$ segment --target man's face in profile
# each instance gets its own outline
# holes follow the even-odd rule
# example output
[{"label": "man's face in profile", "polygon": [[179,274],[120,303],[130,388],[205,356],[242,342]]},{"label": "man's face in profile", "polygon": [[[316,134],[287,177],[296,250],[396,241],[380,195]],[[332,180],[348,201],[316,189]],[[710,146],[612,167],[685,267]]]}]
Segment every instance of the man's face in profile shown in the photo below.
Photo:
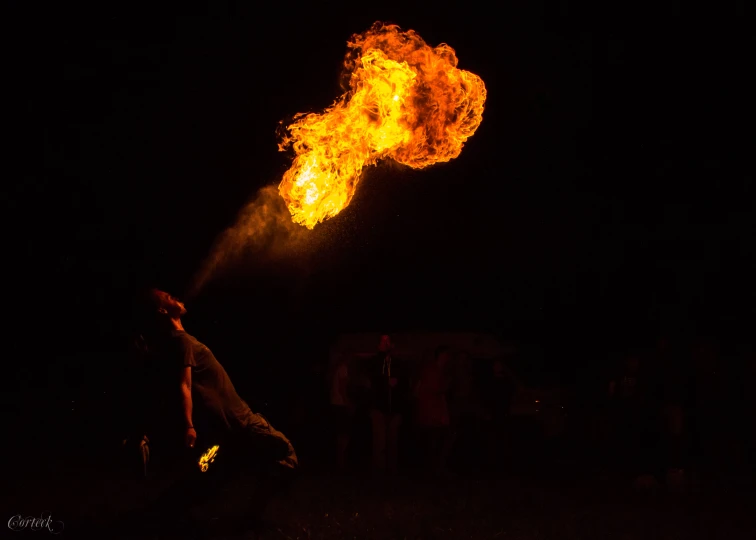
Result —
[{"label": "man's face in profile", "polygon": [[389,336],[384,334],[381,338],[379,346],[379,351],[384,352],[389,352],[393,347]]},{"label": "man's face in profile", "polygon": [[165,291],[154,290],[153,295],[158,306],[158,311],[172,319],[180,318],[181,316],[185,315],[187,311],[183,303]]}]

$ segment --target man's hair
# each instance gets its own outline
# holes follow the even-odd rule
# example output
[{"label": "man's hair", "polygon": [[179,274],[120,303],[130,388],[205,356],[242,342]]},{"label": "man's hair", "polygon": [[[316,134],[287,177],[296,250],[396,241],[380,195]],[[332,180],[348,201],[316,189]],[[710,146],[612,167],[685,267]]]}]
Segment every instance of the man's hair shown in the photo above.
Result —
[{"label": "man's hair", "polygon": [[154,287],[148,287],[141,290],[138,295],[137,300],[138,309],[140,310],[142,315],[153,317],[156,313],[160,306],[160,303],[157,295],[158,289]]},{"label": "man's hair", "polygon": [[133,307],[133,322],[139,333],[145,332],[149,334],[153,333],[157,328],[160,323],[158,310],[161,306],[160,300],[156,293],[160,290],[152,286],[139,289],[134,296]]}]

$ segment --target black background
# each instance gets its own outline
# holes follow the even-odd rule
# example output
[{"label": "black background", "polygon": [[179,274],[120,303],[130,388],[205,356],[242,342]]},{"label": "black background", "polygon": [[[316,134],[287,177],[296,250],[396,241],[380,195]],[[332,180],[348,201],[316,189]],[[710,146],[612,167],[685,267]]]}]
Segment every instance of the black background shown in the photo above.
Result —
[{"label": "black background", "polygon": [[565,1],[489,4],[314,6],[210,3],[172,9],[121,2],[105,8],[11,4],[6,13],[6,87],[11,89],[5,212],[6,327],[13,364],[44,366],[62,362],[107,366],[128,340],[129,298],[136,286],[153,283],[181,295],[217,236],[262,186],[278,182],[291,157],[277,151],[276,127],[296,112],[322,109],[339,96],[339,76],[347,38],[380,19],[416,30],[430,45],[446,42],[456,49],[461,67],[482,76],[489,92],[483,122],[458,159],[420,172],[382,165],[367,172],[350,207],[315,230],[316,249],[276,261],[257,253],[241,259],[189,305],[186,328],[208,343],[225,363],[274,356],[294,343],[318,348],[337,332],[349,330],[479,329],[556,346],[561,352],[554,361],[569,366],[589,356],[564,352],[588,346],[603,350],[663,332],[705,332],[748,337],[754,304],[753,169],[745,154],[753,143],[748,80],[754,40],[741,2],[714,13],[694,13],[671,2],[653,10],[602,9]]}]

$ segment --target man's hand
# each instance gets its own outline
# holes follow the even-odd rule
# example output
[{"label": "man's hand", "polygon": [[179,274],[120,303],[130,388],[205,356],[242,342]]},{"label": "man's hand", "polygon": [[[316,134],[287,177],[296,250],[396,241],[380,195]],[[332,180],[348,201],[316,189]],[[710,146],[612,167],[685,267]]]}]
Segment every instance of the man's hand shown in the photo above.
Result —
[{"label": "man's hand", "polygon": [[192,426],[186,430],[185,440],[187,447],[192,448],[195,446],[197,436],[196,431]]},{"label": "man's hand", "polygon": [[392,388],[396,387],[398,383],[398,379],[393,377],[389,379],[389,383]]}]

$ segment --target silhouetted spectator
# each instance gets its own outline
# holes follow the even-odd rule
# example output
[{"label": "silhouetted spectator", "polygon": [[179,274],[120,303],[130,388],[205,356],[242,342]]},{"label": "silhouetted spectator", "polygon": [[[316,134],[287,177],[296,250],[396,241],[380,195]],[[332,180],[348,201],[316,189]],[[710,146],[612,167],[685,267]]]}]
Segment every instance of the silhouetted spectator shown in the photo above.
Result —
[{"label": "silhouetted spectator", "polygon": [[496,359],[492,362],[491,369],[491,377],[488,382],[487,403],[491,414],[494,421],[501,422],[505,422],[509,416],[512,403],[517,386],[515,378],[502,359]]},{"label": "silhouetted spectator", "polygon": [[294,365],[288,366],[289,378],[293,383],[290,388],[287,400],[289,407],[289,422],[291,433],[291,438],[302,450],[301,454],[306,457],[307,466],[326,460],[330,455],[331,448],[321,435],[330,427],[329,404],[329,388],[323,360],[318,358],[311,362],[298,367]]},{"label": "silhouetted spectator", "polygon": [[420,433],[421,439],[428,465],[433,471],[439,473],[444,472],[451,442],[450,433],[451,420],[447,398],[451,382],[448,371],[448,366],[451,359],[451,351],[446,347],[441,346],[436,350],[433,360],[426,365],[421,373],[414,392],[416,402],[415,409],[415,421]]},{"label": "silhouetted spectator", "polygon": [[467,468],[481,462],[480,455],[483,444],[481,437],[485,422],[490,419],[490,415],[483,405],[481,393],[473,372],[473,360],[467,352],[461,352],[454,361],[452,382],[449,405],[450,407],[452,438],[452,449],[455,454]]},{"label": "silhouetted spectator", "polygon": [[637,352],[631,352],[625,358],[616,376],[610,381],[608,390],[612,407],[612,426],[614,447],[621,471],[632,475],[636,478],[657,472],[658,463],[657,442],[657,429],[653,396],[652,380],[649,373],[641,367],[641,355]]},{"label": "silhouetted spectator", "polygon": [[692,352],[692,362],[694,369],[693,393],[690,410],[691,430],[691,455],[692,465],[701,480],[708,482],[714,479],[715,474],[720,471],[728,458],[726,454],[726,446],[730,437],[729,431],[732,415],[729,402],[730,397],[716,344],[711,340],[698,339],[694,344]]},{"label": "silhouetted spectator", "polygon": [[354,406],[349,395],[349,374],[348,357],[341,355],[337,359],[330,375],[330,398],[331,414],[336,440],[336,461],[338,469],[342,471],[346,469],[347,461],[347,454],[354,415]]},{"label": "silhouetted spectator", "polygon": [[679,353],[673,353],[671,348],[662,343],[656,355],[655,361],[657,366],[662,370],[662,382],[659,395],[662,409],[662,427],[664,452],[663,457],[668,487],[672,489],[682,489],[684,485],[685,469],[687,465],[686,425],[687,421],[685,411],[690,399],[690,389],[691,380]]},{"label": "silhouetted spectator", "polygon": [[742,379],[743,410],[741,415],[744,432],[745,448],[747,463],[752,481],[756,479],[756,393],[753,392],[754,381],[756,381],[756,354],[751,350],[746,361],[746,366],[745,375]]},{"label": "silhouetted spectator", "polygon": [[502,463],[501,459],[507,447],[507,436],[511,430],[510,415],[512,404],[517,387],[517,379],[502,359],[494,359],[491,364],[490,370],[484,384],[484,404],[490,415],[490,430],[489,435],[492,440],[487,446],[489,454],[487,460],[497,469]]},{"label": "silhouetted spectator", "polygon": [[643,391],[647,388],[640,388],[639,374],[640,362],[640,356],[636,353],[627,356],[620,371],[609,383],[609,396],[618,400],[617,403],[624,407],[633,407],[640,403]]},{"label": "silhouetted spectator", "polygon": [[489,417],[490,415],[483,405],[483,400],[479,386],[473,371],[473,361],[468,352],[462,352],[457,357],[453,367],[453,375],[451,383],[450,410],[453,424],[464,421]]},{"label": "silhouetted spectator", "polygon": [[399,432],[403,419],[409,408],[409,383],[407,369],[403,361],[392,356],[393,346],[389,335],[382,335],[380,341],[378,354],[373,358],[369,367],[371,390],[371,404],[370,413],[372,428],[372,458],[374,470],[378,472],[387,471],[391,474],[396,473],[398,465],[398,456]]}]

